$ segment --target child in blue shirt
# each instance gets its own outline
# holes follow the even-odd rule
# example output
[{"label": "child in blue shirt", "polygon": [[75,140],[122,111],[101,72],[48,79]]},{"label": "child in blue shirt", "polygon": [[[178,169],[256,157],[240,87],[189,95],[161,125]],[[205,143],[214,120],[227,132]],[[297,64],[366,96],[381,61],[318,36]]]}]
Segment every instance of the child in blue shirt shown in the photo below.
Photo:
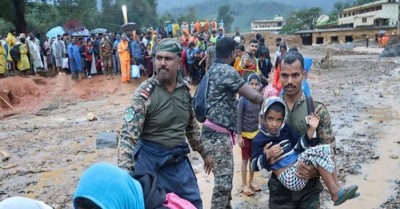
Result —
[{"label": "child in blue shirt", "polygon": [[[318,126],[320,119],[318,115],[312,114],[307,117],[309,128],[305,135],[300,136],[286,124],[288,113],[285,103],[281,98],[272,96],[263,102],[260,113],[260,123],[259,132],[252,142],[252,148],[253,152],[251,166],[254,171],[258,171],[265,167],[268,170],[272,170],[273,174],[277,176],[279,181],[288,189],[294,191],[299,191],[303,189],[308,181],[308,179],[304,179],[297,177],[297,160],[299,159],[308,164],[314,165],[328,188],[335,206],[344,203],[345,201],[360,196],[357,192],[358,186],[355,185],[346,187],[341,187],[338,181],[334,157],[334,153],[330,145],[318,145],[314,147],[311,146],[311,139]],[[269,156],[275,155],[277,153],[283,153],[279,158],[279,160],[271,164],[268,161]]]}]

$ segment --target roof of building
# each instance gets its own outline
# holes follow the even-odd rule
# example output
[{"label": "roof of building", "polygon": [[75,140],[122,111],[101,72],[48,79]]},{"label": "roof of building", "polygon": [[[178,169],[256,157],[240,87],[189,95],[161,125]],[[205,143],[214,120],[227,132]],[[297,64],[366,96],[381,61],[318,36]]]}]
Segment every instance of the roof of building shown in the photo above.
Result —
[{"label": "roof of building", "polygon": [[383,26],[379,26],[381,27],[371,27],[365,28],[367,27],[357,28],[334,28],[324,29],[306,30],[301,30],[294,33],[296,34],[312,33],[323,32],[330,32],[347,31],[352,31],[369,30],[378,30],[393,29],[397,27]]},{"label": "roof of building", "polygon": [[253,20],[252,23],[260,23],[275,22],[286,22],[283,20]]},{"label": "roof of building", "polygon": [[386,0],[379,0],[381,1],[377,1],[365,4],[349,7],[343,9],[343,12],[346,12],[351,11],[355,9],[359,9],[372,6],[386,4],[398,4],[398,2],[389,2]]}]

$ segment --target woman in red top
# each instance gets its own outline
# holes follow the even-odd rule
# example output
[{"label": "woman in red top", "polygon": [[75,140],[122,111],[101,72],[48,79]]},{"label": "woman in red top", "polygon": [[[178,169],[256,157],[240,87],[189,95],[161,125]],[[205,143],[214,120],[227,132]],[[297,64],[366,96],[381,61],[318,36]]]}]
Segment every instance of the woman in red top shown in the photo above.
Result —
[{"label": "woman in red top", "polygon": [[85,46],[84,45],[85,62],[85,74],[86,78],[91,78],[91,70],[93,55],[93,49],[92,42],[89,38],[88,40]]},{"label": "woman in red top", "polygon": [[279,92],[281,91],[282,87],[280,80],[280,68],[281,60],[282,56],[286,53],[287,49],[286,45],[281,45],[280,48],[280,52],[281,52],[280,56],[276,59],[275,68],[275,70],[273,74],[272,86]]}]

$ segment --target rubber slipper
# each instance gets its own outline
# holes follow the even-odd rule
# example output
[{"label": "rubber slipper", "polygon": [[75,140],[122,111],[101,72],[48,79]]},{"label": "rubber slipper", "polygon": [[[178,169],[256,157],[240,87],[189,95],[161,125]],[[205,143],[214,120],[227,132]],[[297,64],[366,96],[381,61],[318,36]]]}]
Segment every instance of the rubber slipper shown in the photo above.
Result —
[{"label": "rubber slipper", "polygon": [[358,186],[354,185],[347,187],[342,187],[339,191],[338,195],[338,199],[334,202],[334,206],[337,206],[342,204],[349,199],[351,199],[355,194],[358,188]]},{"label": "rubber slipper", "polygon": [[348,199],[354,199],[360,196],[360,193],[359,192],[355,192],[353,196]]}]

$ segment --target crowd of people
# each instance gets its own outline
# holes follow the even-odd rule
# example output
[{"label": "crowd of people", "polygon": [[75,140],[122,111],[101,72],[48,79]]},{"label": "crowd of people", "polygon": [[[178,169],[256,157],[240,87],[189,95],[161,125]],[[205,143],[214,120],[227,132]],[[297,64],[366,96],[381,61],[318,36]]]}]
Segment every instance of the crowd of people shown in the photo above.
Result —
[{"label": "crowd of people", "polygon": [[[94,75],[105,74],[109,79],[113,79],[117,75],[121,75],[121,82],[130,82],[130,78],[136,78],[142,75],[150,78],[153,74],[152,51],[155,44],[164,38],[171,37],[180,38],[181,43],[184,47],[185,52],[182,56],[183,62],[184,75],[191,79],[200,80],[207,66],[205,62],[200,62],[205,56],[205,52],[209,46],[215,45],[216,40],[223,37],[225,31],[223,21],[216,23],[215,19],[210,22],[206,19],[205,21],[197,21],[191,24],[184,22],[180,26],[176,23],[167,23],[165,27],[161,27],[156,30],[152,28],[135,31],[126,31],[120,34],[114,32],[102,34],[92,34],[90,37],[66,33],[57,35],[57,37],[46,37],[40,40],[40,35],[32,32],[17,34],[15,30],[10,30],[8,34],[0,37],[0,78],[8,76],[18,75],[25,78],[29,75],[39,75],[41,71],[55,71],[55,74],[71,74],[71,79],[76,80],[82,78],[90,78]],[[134,77],[132,70],[138,71],[139,68],[139,73],[136,72]]]},{"label": "crowd of people", "polygon": [[[310,89],[304,88],[309,67],[305,67],[305,60],[295,47],[289,48],[281,38],[276,39],[277,50],[273,61],[262,34],[257,34],[255,39],[245,41],[237,27],[234,37],[225,37],[223,28],[209,29],[196,22],[192,28],[183,28],[181,37],[168,37],[169,30],[165,33],[148,32],[142,35],[134,33],[105,36],[96,35],[82,44],[83,40],[67,36],[59,37],[48,45],[56,52],[56,68],[67,52],[72,79],[78,79],[83,62],[79,62],[81,56],[80,45],[85,47],[85,67],[97,59],[104,63],[100,69],[111,78],[120,71],[122,82],[129,82],[130,76],[129,68],[132,64],[145,67],[148,78],[135,89],[131,102],[125,110],[123,123],[118,140],[118,167],[108,164],[95,164],[85,171],[77,186],[73,203],[75,208],[204,208],[196,176],[187,155],[191,150],[199,152],[204,161],[205,173],[214,173],[214,185],[211,203],[211,209],[227,209],[231,207],[234,166],[232,148],[237,142],[242,150],[242,163],[241,167],[243,194],[251,196],[262,189],[253,178],[255,172],[265,169],[273,172],[268,182],[269,196],[269,208],[320,208],[321,178],[328,188],[334,205],[339,205],[360,195],[357,185],[343,186],[338,182],[335,161],[335,138],[332,133],[331,118],[325,105],[312,99]],[[190,91],[194,83],[201,82],[205,74],[207,78],[205,104],[206,114],[202,126],[196,120],[196,111]],[[90,77],[93,69],[86,67],[85,76]],[[168,205],[168,201],[175,201],[181,204],[172,204]],[[19,42],[24,43],[24,39],[20,34]],[[96,53],[95,48],[98,44],[100,50]],[[150,50],[143,53],[143,47]],[[246,174],[249,169],[249,180]]]}]

